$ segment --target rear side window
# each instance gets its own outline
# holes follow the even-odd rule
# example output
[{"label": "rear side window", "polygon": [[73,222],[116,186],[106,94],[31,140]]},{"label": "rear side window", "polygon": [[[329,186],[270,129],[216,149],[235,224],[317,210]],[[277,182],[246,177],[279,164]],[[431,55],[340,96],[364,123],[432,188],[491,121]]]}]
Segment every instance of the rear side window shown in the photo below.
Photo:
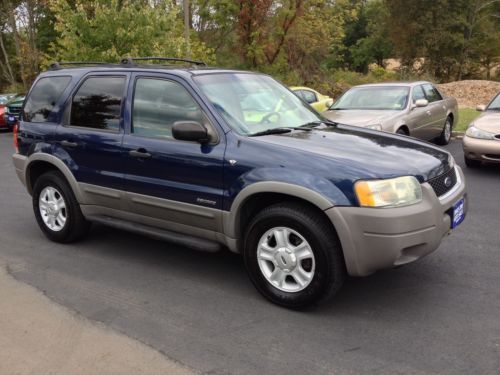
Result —
[{"label": "rear side window", "polygon": [[307,90],[303,90],[302,93],[304,100],[308,103],[312,103],[317,102],[316,94],[314,92]]},{"label": "rear side window", "polygon": [[114,131],[118,131],[119,127],[122,101],[126,79],[126,77],[112,77],[100,76],[87,78],[75,94],[72,101],[70,119],[70,125],[75,126]]},{"label": "rear side window", "polygon": [[26,101],[22,115],[23,121],[40,123],[47,122],[49,116],[63,92],[71,81],[71,76],[55,76],[43,78],[37,81]]},{"label": "rear side window", "polygon": [[442,98],[439,92],[430,84],[426,84],[422,86],[424,87],[423,88],[428,101],[431,102],[442,100]]}]

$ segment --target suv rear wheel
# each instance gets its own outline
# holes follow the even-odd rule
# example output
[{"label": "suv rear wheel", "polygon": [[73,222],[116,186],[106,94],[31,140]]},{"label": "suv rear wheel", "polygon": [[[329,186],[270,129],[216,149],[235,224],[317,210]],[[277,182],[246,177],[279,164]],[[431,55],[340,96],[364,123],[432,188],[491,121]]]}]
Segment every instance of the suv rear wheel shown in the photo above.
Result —
[{"label": "suv rear wheel", "polygon": [[340,289],[344,281],[346,272],[340,243],[333,229],[326,220],[314,210],[304,205],[296,203],[284,203],[271,206],[258,213],[248,227],[245,239],[244,259],[247,271],[251,280],[258,290],[267,298],[273,302],[288,308],[302,308],[332,296]]},{"label": "suv rear wheel", "polygon": [[33,207],[35,216],[39,226],[45,235],[51,240],[56,242],[65,243],[72,242],[79,239],[85,235],[88,231],[90,224],[83,216],[78,203],[69,185],[61,173],[56,171],[50,171],[39,177],[36,181],[33,190]]}]

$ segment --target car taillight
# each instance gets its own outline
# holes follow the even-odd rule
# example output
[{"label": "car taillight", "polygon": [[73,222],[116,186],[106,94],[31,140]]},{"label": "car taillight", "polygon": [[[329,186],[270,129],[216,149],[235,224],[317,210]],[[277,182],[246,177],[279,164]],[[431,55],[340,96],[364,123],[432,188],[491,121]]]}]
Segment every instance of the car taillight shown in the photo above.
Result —
[{"label": "car taillight", "polygon": [[14,147],[17,153],[19,152],[18,134],[18,123],[16,123],[13,128],[13,141]]}]

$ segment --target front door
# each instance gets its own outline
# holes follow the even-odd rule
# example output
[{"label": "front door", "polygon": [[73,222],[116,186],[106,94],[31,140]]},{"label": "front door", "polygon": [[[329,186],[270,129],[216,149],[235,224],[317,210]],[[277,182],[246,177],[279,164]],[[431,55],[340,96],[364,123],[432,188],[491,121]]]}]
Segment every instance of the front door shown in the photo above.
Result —
[{"label": "front door", "polygon": [[[206,109],[187,85],[173,77],[168,78],[164,75],[142,75],[136,74],[131,81],[129,92],[132,99],[127,107],[130,112],[131,124],[124,137],[123,146],[127,171],[125,178],[126,189],[130,192],[129,203],[131,210],[137,214],[175,223],[175,229],[182,231],[182,225],[214,231],[219,230],[219,219],[223,196],[223,160],[225,149],[225,136],[208,117]],[[206,126],[212,139],[208,144],[175,140],[172,136],[172,127],[175,121],[198,121]]]}]

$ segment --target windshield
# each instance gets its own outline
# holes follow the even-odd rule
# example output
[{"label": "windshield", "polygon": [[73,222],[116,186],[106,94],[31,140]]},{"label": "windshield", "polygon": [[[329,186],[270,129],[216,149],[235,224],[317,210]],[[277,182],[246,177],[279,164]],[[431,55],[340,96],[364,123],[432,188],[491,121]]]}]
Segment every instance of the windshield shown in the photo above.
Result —
[{"label": "windshield", "polygon": [[219,73],[202,75],[195,77],[195,81],[217,110],[234,130],[240,134],[249,135],[273,129],[288,127],[297,127],[311,122],[322,121],[321,117],[285,87],[270,77],[263,75],[247,73]]},{"label": "windshield", "polygon": [[383,87],[356,87],[349,90],[330,107],[330,109],[345,110],[343,109],[370,110],[403,110],[407,106],[409,91],[408,87],[385,86]]},{"label": "windshield", "polygon": [[500,110],[500,92],[499,95],[498,93],[494,99],[493,99],[489,105],[488,104],[487,110]]}]

